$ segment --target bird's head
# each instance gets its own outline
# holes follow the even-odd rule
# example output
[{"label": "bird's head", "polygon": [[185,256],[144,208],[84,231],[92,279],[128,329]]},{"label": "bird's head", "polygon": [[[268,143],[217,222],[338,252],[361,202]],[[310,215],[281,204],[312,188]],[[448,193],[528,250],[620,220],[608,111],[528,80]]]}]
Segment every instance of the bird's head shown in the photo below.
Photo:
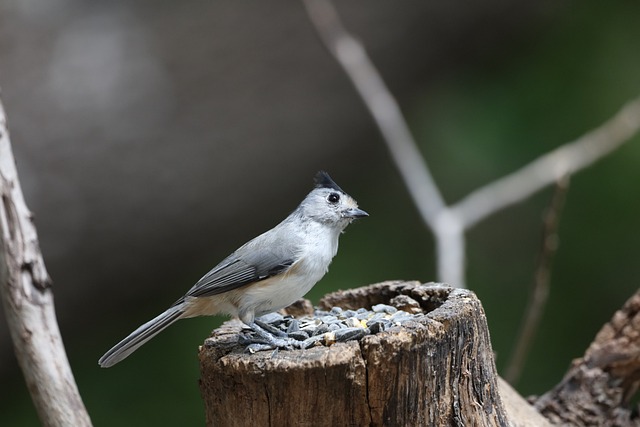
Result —
[{"label": "bird's head", "polygon": [[315,177],[315,188],[310,192],[301,205],[303,215],[316,221],[336,226],[343,229],[355,219],[368,216],[366,212],[358,208],[357,202],[337,185],[325,171],[319,171]]}]

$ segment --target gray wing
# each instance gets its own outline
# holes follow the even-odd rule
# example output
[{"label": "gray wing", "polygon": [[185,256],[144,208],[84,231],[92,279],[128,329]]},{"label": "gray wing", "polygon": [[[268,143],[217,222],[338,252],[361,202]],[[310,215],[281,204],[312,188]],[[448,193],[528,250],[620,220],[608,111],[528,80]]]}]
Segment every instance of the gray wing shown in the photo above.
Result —
[{"label": "gray wing", "polygon": [[294,252],[289,250],[283,245],[276,244],[265,245],[261,248],[256,248],[256,244],[252,241],[239,249],[206,274],[189,290],[185,296],[198,297],[212,296],[233,290],[248,284],[265,279],[284,272],[295,262]]}]

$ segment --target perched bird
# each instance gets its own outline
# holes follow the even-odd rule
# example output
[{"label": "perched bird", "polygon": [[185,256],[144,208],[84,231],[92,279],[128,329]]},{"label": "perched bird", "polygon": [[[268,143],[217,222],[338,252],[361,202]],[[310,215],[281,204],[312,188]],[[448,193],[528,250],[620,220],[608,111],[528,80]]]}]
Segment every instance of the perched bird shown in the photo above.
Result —
[{"label": "perched bird", "polygon": [[356,201],[339,187],[325,171],[316,173],[314,188],[293,212],[278,225],[246,243],[203,276],[189,291],[162,314],[142,325],[104,354],[98,362],[101,367],[109,367],[121,361],[168,326],[180,319],[199,316],[225,314],[237,317],[263,339],[277,347],[289,346],[291,339],[274,336],[254,322],[256,317],[284,308],[304,296],[325,274],[332,259],[337,253],[339,236],[354,219],[369,216],[366,212],[358,208]]}]

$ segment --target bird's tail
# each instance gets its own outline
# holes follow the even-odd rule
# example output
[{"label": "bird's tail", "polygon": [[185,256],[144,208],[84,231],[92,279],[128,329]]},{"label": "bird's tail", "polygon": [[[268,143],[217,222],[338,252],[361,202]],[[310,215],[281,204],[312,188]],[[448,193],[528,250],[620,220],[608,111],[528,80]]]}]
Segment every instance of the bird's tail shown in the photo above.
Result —
[{"label": "bird's tail", "polygon": [[170,308],[155,318],[142,325],[108,351],[99,359],[98,363],[102,368],[110,367],[123,360],[156,335],[173,323],[179,319],[184,312],[182,305],[178,304]]}]

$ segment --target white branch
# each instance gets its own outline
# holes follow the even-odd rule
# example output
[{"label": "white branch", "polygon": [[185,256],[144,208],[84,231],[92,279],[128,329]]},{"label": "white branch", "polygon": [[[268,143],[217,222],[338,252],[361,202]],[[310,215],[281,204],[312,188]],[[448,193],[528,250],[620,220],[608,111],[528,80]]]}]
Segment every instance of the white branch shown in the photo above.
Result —
[{"label": "white branch", "polygon": [[329,0],[303,0],[310,19],[321,39],[352,82],[379,129],[396,165],[423,220],[436,236],[438,280],[448,282],[464,288],[465,252],[465,231],[489,215],[523,199],[561,178],[588,166],[624,143],[640,129],[640,98],[629,103],[609,121],[592,132],[541,157],[523,168],[472,193],[450,208],[446,205],[411,134],[398,105],[366,53],[363,45],[347,32]]},{"label": "white branch", "polygon": [[540,157],[524,167],[473,192],[453,206],[452,210],[459,215],[467,229],[488,216],[512,204],[519,202],[563,177],[574,173],[589,166],[627,141],[640,130],[640,97],[625,104],[618,113],[599,127],[576,140],[566,144]]},{"label": "white branch", "polygon": [[459,222],[457,216],[450,213],[422,155],[418,149],[402,114],[400,107],[384,83],[380,75],[368,56],[362,44],[346,31],[330,1],[324,0],[304,0],[304,4],[311,21],[326,47],[341,66],[352,82],[379,129],[404,182],[424,222],[431,230],[436,238],[437,252],[437,273],[439,281],[448,282],[459,287],[465,287],[464,275],[465,255],[464,229]]},{"label": "white branch", "polygon": [[466,288],[465,270],[466,264],[465,249],[466,243],[464,234],[465,230],[463,224],[455,213],[446,208],[439,213],[435,234],[436,239],[437,273],[439,281],[446,282],[458,287]]},{"label": "white branch", "polygon": [[50,282],[39,247],[36,230],[32,220],[32,216],[25,203],[19,181],[10,142],[3,105],[0,101],[0,191],[2,199],[0,206],[0,294],[17,357],[42,424],[46,426],[91,426],[91,422],[81,399],[68,362],[56,319]]}]

